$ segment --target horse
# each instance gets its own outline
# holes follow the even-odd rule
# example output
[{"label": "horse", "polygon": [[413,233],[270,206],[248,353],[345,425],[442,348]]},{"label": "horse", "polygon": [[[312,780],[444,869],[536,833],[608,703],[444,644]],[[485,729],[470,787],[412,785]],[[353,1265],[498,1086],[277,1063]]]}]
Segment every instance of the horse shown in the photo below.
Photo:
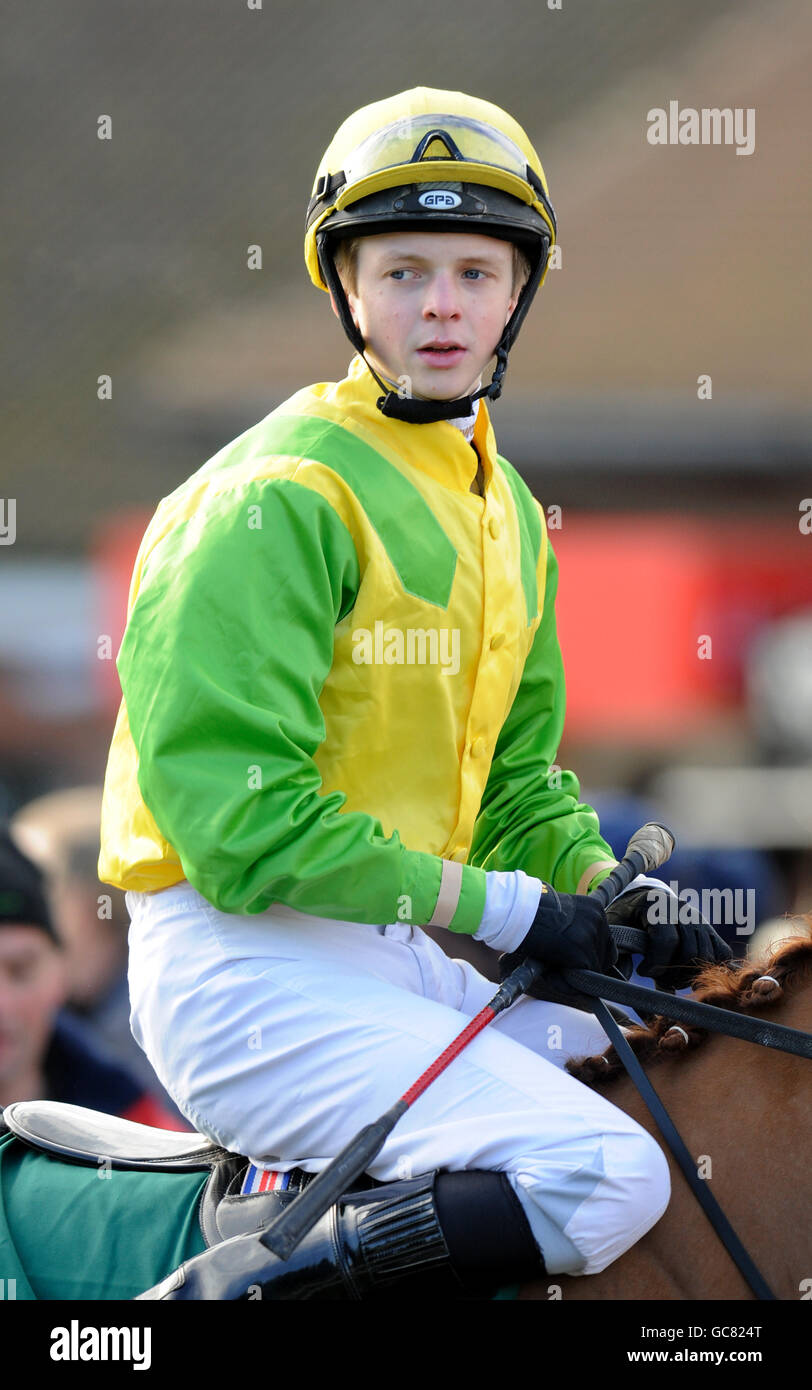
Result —
[{"label": "horse", "polygon": [[[812,1109],[808,1103],[810,1075],[806,1058],[688,1026],[675,1028],[667,1018],[658,1017],[625,1033],[646,1071],[728,1219],[779,1300],[797,1300],[812,1295],[812,1260],[808,1215],[812,1207]],[[611,1101],[644,1126],[663,1147],[672,1173],[672,1196],[666,1212],[651,1230],[603,1271],[589,1276],[554,1276],[519,1287],[518,1300],[751,1300],[755,1297],[714,1231],[669,1152],[635,1085],[611,1045],[602,1055],[568,1061],[567,1070],[586,1085],[604,1090]],[[692,999],[775,1021],[802,1031],[812,1031],[812,913],[800,925],[799,935],[785,939],[758,961],[706,966],[694,980]]]}]

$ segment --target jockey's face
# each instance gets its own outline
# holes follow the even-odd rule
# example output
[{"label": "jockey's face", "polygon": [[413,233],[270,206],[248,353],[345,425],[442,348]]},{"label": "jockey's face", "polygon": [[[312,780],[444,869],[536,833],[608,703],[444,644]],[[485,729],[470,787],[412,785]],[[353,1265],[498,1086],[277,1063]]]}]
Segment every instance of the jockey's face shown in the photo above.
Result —
[{"label": "jockey's face", "polygon": [[0,1106],[17,1099],[37,1098],[15,1093],[18,1085],[25,1087],[31,1075],[41,1067],[50,1037],[54,1015],[64,998],[63,964],[60,950],[41,928],[31,925],[3,924],[0,928]]},{"label": "jockey's face", "polygon": [[[513,289],[513,251],[510,243],[493,237],[469,233],[396,232],[364,237],[358,249],[356,291],[347,290],[347,298],[354,321],[364,335],[369,359],[378,371],[403,385],[403,394],[432,399],[453,399],[478,390],[484,368],[490,360],[519,296]],[[457,345],[455,351],[430,351],[426,345],[436,341]]]}]

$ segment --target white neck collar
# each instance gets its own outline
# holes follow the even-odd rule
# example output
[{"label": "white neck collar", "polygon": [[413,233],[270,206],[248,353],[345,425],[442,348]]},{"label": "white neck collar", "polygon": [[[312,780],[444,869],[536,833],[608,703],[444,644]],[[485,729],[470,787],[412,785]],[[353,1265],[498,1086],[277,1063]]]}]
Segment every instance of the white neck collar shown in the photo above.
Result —
[{"label": "white neck collar", "polygon": [[473,439],[480,401],[479,397],[474,403],[473,411],[470,415],[451,419],[448,422],[460,430],[469,444],[473,442]]}]

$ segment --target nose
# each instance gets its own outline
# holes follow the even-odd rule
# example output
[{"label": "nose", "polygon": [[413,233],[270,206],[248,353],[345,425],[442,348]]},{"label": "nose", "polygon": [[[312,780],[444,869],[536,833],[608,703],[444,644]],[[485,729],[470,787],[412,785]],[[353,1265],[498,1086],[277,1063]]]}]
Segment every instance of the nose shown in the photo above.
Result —
[{"label": "nose", "polygon": [[439,271],[430,277],[423,306],[423,316],[427,318],[453,319],[460,317],[460,293],[457,280],[451,272]]}]

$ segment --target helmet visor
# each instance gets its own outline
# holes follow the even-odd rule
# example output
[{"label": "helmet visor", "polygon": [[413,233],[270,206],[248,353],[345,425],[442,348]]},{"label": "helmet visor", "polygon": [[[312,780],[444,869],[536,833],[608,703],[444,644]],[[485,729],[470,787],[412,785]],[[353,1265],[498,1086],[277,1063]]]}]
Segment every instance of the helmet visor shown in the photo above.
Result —
[{"label": "helmet visor", "polygon": [[[496,171],[509,174],[527,183],[527,157],[511,139],[492,127],[474,119],[440,113],[427,113],[402,118],[375,132],[362,142],[343,163],[347,186],[351,188],[375,175],[412,164],[416,166],[413,180],[400,180],[420,182],[439,173],[437,169],[431,170],[432,163],[450,161],[491,167]],[[461,171],[456,177],[463,179]]]}]

